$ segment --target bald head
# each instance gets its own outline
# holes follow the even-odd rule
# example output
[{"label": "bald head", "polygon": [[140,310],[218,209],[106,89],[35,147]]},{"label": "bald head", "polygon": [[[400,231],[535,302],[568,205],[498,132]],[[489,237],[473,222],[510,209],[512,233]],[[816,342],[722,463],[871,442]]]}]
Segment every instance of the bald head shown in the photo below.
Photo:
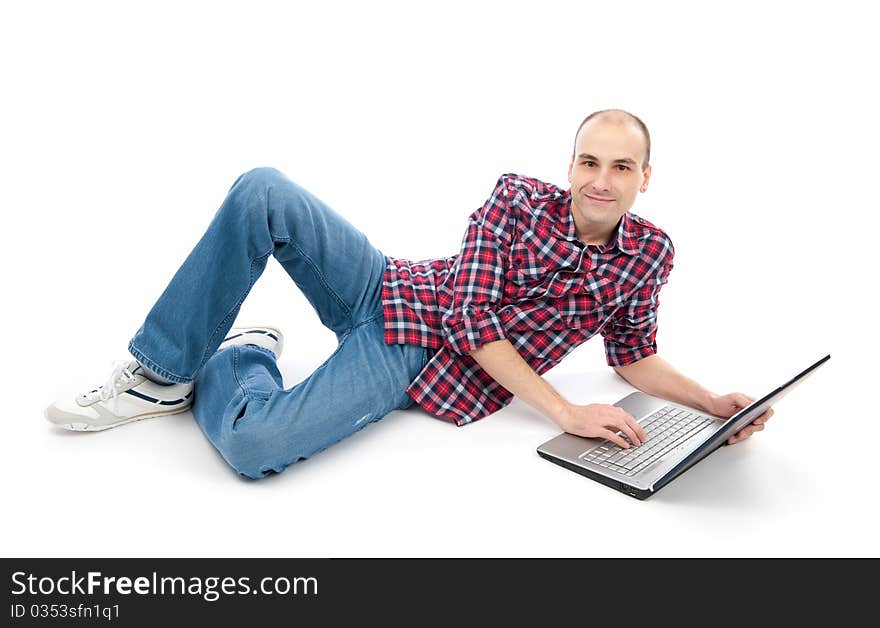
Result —
[{"label": "bald head", "polygon": [[642,165],[643,170],[649,165],[650,153],[650,136],[646,125],[636,116],[623,110],[617,109],[609,109],[594,112],[587,116],[582,122],[578,128],[575,137],[572,156],[573,161],[577,148],[577,138],[584,126],[592,122],[600,122],[621,125],[633,125],[641,134],[644,138],[645,142],[645,153]]}]

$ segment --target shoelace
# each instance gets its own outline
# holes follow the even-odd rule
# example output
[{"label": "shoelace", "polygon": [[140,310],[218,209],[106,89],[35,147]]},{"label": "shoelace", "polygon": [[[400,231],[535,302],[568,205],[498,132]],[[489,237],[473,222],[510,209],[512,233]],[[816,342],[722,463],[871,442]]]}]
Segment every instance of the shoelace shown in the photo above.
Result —
[{"label": "shoelace", "polygon": [[129,369],[130,362],[124,361],[113,361],[113,369],[107,381],[99,388],[91,391],[85,395],[90,400],[99,400],[104,401],[113,398],[113,412],[118,414],[118,400],[119,392],[117,387],[121,384],[123,385],[136,378]]}]

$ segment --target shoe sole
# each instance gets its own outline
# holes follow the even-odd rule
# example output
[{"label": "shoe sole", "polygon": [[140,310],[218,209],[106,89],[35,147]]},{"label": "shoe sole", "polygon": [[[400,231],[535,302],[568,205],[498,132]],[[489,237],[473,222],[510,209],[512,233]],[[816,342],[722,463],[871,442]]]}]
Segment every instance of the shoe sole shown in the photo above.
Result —
[{"label": "shoe sole", "polygon": [[184,408],[177,409],[156,413],[149,413],[141,415],[137,415],[108,425],[95,425],[84,422],[78,422],[74,421],[64,424],[50,421],[54,426],[71,431],[85,432],[102,431],[137,421],[147,419],[168,416],[185,412],[191,410],[191,405]]},{"label": "shoe sole", "polygon": [[[277,351],[273,352],[276,354],[276,358],[280,358],[284,345],[284,337],[281,331],[277,328],[270,326],[252,325],[248,325],[245,329],[260,329],[273,332],[272,333],[278,337],[277,346]],[[225,338],[223,342],[227,342]]]}]

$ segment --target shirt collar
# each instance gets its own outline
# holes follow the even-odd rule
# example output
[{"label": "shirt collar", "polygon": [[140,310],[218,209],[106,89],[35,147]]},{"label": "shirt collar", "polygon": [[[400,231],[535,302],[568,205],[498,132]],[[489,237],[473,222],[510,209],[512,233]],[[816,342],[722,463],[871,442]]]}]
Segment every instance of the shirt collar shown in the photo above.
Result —
[{"label": "shirt collar", "polygon": [[[602,252],[607,252],[615,247],[622,252],[631,255],[635,255],[639,253],[638,241],[634,223],[628,211],[622,217],[618,224],[615,237],[611,239],[610,245],[601,247]],[[559,196],[561,215],[559,221],[554,221],[553,228],[558,236],[572,242],[578,242],[576,228],[571,211],[571,196],[569,190]]]}]

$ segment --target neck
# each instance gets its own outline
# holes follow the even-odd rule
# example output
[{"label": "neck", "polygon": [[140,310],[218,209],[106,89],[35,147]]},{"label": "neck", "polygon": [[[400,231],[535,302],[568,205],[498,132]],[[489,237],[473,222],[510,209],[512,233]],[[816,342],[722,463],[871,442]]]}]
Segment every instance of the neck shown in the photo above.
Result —
[{"label": "neck", "polygon": [[578,239],[586,245],[592,245],[605,246],[615,235],[621,218],[612,224],[595,222],[579,217],[576,212],[572,212],[575,224],[576,232]]}]

